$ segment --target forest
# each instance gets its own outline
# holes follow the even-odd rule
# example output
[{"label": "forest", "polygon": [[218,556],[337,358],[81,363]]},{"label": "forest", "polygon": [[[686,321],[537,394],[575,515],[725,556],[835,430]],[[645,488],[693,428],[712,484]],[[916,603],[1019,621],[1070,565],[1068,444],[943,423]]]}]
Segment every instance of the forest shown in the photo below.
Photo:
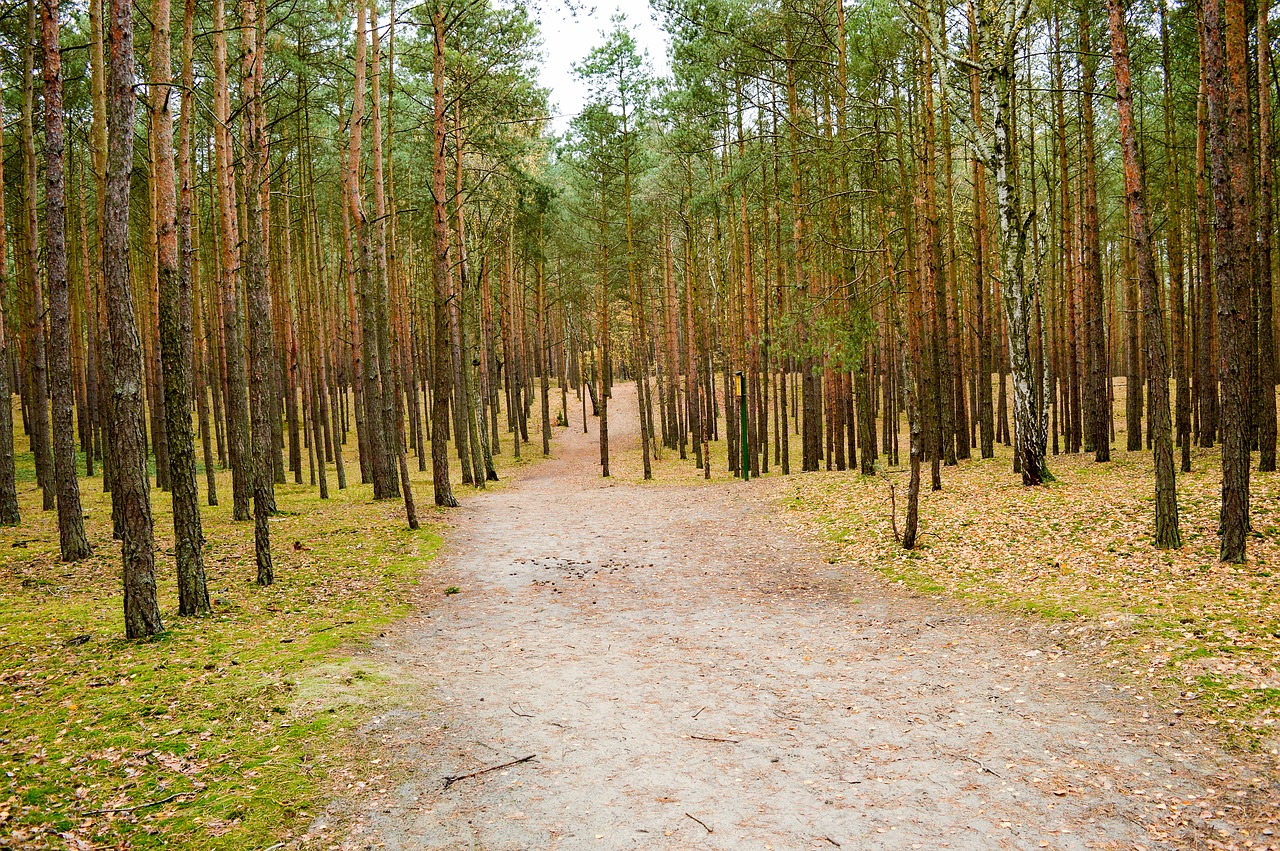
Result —
[{"label": "forest", "polygon": [[[601,479],[631,460],[630,426],[642,481],[664,464],[692,471],[686,481],[846,472],[875,485],[876,536],[907,552],[927,547],[929,496],[989,459],[992,481],[1021,483],[1027,504],[1054,499],[1058,464],[1115,464],[1113,454],[1142,459],[1097,482],[1141,481],[1141,535],[1159,552],[1183,547],[1179,477],[1212,472],[1215,564],[1242,565],[1277,532],[1255,512],[1276,467],[1274,75],[1268,4],[1231,0],[862,0],[653,0],[649,12],[668,37],[670,75],[660,75],[621,12],[573,71],[590,96],[558,132],[553,95],[540,81],[542,8],[503,0],[237,1],[15,0],[0,9],[0,375],[0,501],[0,522],[14,533],[2,588],[13,600],[77,562],[92,566],[95,600],[114,606],[103,640],[157,638],[214,615],[227,575],[264,589],[301,580],[288,572],[317,544],[307,532],[361,517],[426,560],[439,530],[459,507],[556,455],[562,437],[590,433]],[[12,709],[41,664],[17,651],[4,662]],[[0,634],[19,649],[34,641],[33,609],[18,608]],[[344,583],[307,561],[311,584]]]},{"label": "forest", "polygon": [[[527,442],[530,407],[541,405],[542,454],[549,454],[553,379],[562,398],[587,394],[600,421],[600,472],[609,476],[608,403],[615,375],[636,381],[646,456],[668,449],[704,468],[722,415],[746,399],[746,428],[724,427],[730,471],[788,472],[898,464],[902,423],[912,472],[903,545],[913,547],[922,468],[940,490],[943,468],[1016,442],[1013,469],[1029,487],[1051,480],[1049,459],[1060,452],[1111,456],[1115,387],[1123,387],[1127,448],[1153,451],[1157,545],[1179,546],[1174,449],[1189,472],[1192,446],[1222,447],[1221,559],[1245,559],[1250,465],[1275,470],[1271,99],[1274,95],[1266,8],[1033,8],[1033,4],[752,8],[731,3],[659,4],[672,44],[672,80],[656,79],[622,18],[577,69],[592,97],[562,139],[548,133],[547,92],[537,84],[538,30],[526,11],[475,2],[435,9],[260,7],[184,9],[177,35],[164,2],[142,27],[121,10],[28,4],[4,16],[14,59],[6,94],[5,352],[45,511],[58,510],[61,558],[71,562],[90,553],[79,508],[80,480],[100,471],[124,552],[127,634],[157,632],[148,464],[173,503],[182,615],[205,612],[199,502],[218,505],[217,468],[231,469],[234,518],[254,522],[259,583],[272,582],[270,527],[275,485],[307,478],[323,498],[357,472],[378,499],[403,499],[409,526],[419,523],[407,466],[431,467],[435,505],[457,504],[447,472],[455,459],[464,485],[485,486],[504,430]],[[0,453],[0,499],[6,524],[19,524],[14,448]],[[0,424],[0,442],[23,448],[11,424]],[[800,434],[798,466],[782,433]],[[413,168],[432,150],[430,179]]]}]

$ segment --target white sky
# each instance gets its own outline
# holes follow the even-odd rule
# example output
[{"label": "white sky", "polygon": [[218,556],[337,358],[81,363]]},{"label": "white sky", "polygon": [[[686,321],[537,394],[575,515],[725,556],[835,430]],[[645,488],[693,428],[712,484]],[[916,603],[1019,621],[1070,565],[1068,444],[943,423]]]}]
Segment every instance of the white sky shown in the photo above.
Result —
[{"label": "white sky", "polygon": [[546,0],[538,5],[544,48],[541,83],[551,90],[552,128],[562,134],[584,105],[587,94],[586,87],[576,79],[573,73],[573,65],[585,58],[591,49],[603,41],[602,31],[610,29],[610,18],[615,11],[623,11],[641,50],[647,50],[651,69],[659,76],[665,76],[669,71],[666,34],[652,18],[648,0],[580,0],[576,15],[567,0]]}]

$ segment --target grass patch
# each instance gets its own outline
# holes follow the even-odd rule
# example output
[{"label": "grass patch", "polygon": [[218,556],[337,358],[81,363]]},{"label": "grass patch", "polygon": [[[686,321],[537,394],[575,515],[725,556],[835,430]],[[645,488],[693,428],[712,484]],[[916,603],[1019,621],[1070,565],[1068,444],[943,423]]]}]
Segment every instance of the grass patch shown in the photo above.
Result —
[{"label": "grass patch", "polygon": [[[9,794],[0,809],[0,827],[19,844],[39,845],[57,835],[98,846],[240,848],[259,846],[299,830],[324,797],[326,774],[345,759],[343,738],[370,703],[347,698],[336,674],[348,650],[406,611],[411,590],[441,541],[429,524],[417,533],[406,529],[398,503],[374,503],[364,486],[337,492],[326,504],[307,487],[277,486],[281,515],[271,520],[277,583],[265,590],[254,583],[252,525],[231,523],[229,507],[205,508],[206,562],[214,613],[204,618],[177,618],[168,499],[155,492],[159,590],[167,631],[146,643],[123,640],[118,545],[110,541],[110,505],[96,481],[81,480],[95,557],[71,566],[57,561],[56,518],[40,511],[35,487],[23,486],[24,525],[0,534],[0,700],[3,704],[0,761]],[[229,503],[230,481],[224,474],[220,483]]]},{"label": "grass patch", "polygon": [[[340,492],[330,468],[331,500],[322,501],[313,487],[277,485],[278,515],[270,519],[276,583],[267,589],[256,586],[252,523],[232,523],[230,474],[218,473],[219,507],[202,506],[207,574],[214,612],[203,618],[178,618],[170,500],[153,490],[157,557],[157,582],[166,631],[149,642],[124,640],[119,545],[110,538],[110,502],[98,479],[81,479],[87,530],[96,555],[76,565],[59,562],[55,512],[42,512],[29,452],[18,457],[22,526],[0,530],[0,768],[5,786],[0,801],[0,847],[259,849],[299,837],[361,759],[357,730],[367,717],[398,702],[393,675],[353,660],[353,652],[406,612],[441,543],[428,472],[411,476],[424,528],[410,532],[400,501],[373,502],[371,487],[355,484]],[[505,456],[499,471],[505,477],[514,464]],[[351,458],[347,472],[358,482],[359,469]],[[460,500],[472,491],[454,482]]]}]

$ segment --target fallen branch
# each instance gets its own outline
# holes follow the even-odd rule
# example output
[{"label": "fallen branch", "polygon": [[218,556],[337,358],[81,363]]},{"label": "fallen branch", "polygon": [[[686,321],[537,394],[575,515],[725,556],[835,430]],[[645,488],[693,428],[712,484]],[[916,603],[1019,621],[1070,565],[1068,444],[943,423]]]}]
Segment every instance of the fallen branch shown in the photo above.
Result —
[{"label": "fallen branch", "polygon": [[998,778],[1002,777],[998,773],[984,764],[973,756],[966,756],[966,759],[974,763],[980,767],[982,771],[990,774]]},{"label": "fallen branch", "polygon": [[896,490],[895,483],[891,481],[889,483],[890,488],[891,510],[891,522],[893,534],[896,542],[901,543],[902,539],[897,527],[896,518]]},{"label": "fallen branch", "polygon": [[83,812],[81,815],[86,816],[103,814],[124,813],[132,812],[161,805],[172,801],[180,797],[198,794],[193,791],[175,793],[164,798],[129,807],[119,808],[108,808]]},{"label": "fallen branch", "polygon": [[347,625],[351,625],[355,623],[353,620],[347,620],[314,630],[313,634],[326,631]]},{"label": "fallen branch", "polygon": [[697,735],[692,735],[691,733],[690,738],[705,741],[727,743],[739,743],[739,740],[733,739],[707,736]]},{"label": "fallen branch", "polygon": [[527,762],[536,758],[537,754],[531,754],[524,757],[500,764],[487,767],[468,773],[457,775],[449,775],[443,778],[445,791],[453,784],[462,780],[471,778],[498,770]]},{"label": "fallen branch", "polygon": [[697,823],[701,826],[710,834],[714,833],[713,829],[704,822],[696,817],[686,812],[684,815]]}]

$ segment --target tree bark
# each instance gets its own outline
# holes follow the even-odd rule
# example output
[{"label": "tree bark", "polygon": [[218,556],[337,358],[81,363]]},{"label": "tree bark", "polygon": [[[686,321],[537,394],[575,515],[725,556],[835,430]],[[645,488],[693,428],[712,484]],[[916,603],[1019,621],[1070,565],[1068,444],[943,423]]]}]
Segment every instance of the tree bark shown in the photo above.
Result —
[{"label": "tree bark", "polygon": [[1210,214],[1209,134],[1207,45],[1204,26],[1205,2],[1197,3],[1198,26],[1201,49],[1201,75],[1197,114],[1197,162],[1196,185],[1197,227],[1197,260],[1199,276],[1198,317],[1200,351],[1197,360],[1197,391],[1199,415],[1198,431],[1199,445],[1203,448],[1212,448],[1217,438],[1219,422],[1219,377],[1217,360],[1216,287],[1213,274],[1212,249],[1212,220]]},{"label": "tree bark", "polygon": [[34,112],[35,42],[40,37],[36,0],[28,0],[26,32],[22,50],[23,80],[21,91],[21,147],[23,170],[22,196],[24,211],[22,233],[23,263],[19,266],[27,275],[26,288],[29,293],[28,334],[28,361],[30,385],[24,394],[28,407],[29,436],[35,463],[37,483],[42,487],[43,511],[55,509],[56,482],[52,456],[49,414],[49,382],[45,322],[44,292],[38,267],[37,166],[35,147]]},{"label": "tree bark", "polygon": [[220,272],[219,288],[223,328],[222,352],[226,371],[224,405],[226,414],[228,458],[232,472],[234,520],[241,521],[250,519],[251,477],[249,447],[249,413],[247,408],[244,346],[241,334],[238,282],[240,271],[240,248],[235,195],[235,180],[232,169],[230,96],[228,81],[225,0],[213,0],[213,42],[215,137],[215,163],[219,202]]},{"label": "tree bark", "polygon": [[1021,26],[1014,13],[1006,12],[1012,17],[1002,24],[1002,55],[988,66],[986,74],[995,97],[993,160],[996,182],[1000,232],[1001,292],[1009,336],[1008,349],[1014,393],[1014,420],[1024,486],[1036,486],[1051,478],[1045,466],[1046,434],[1044,397],[1036,392],[1036,377],[1031,345],[1036,297],[1033,284],[1028,282],[1024,263],[1027,244],[1027,223],[1024,219],[1018,190],[1015,151],[1009,122],[1016,117],[1014,94],[1013,46]]},{"label": "tree bark", "polygon": [[448,296],[452,288],[450,282],[451,275],[446,195],[447,164],[446,159],[444,53],[445,25],[443,12],[438,10],[432,15],[433,49],[432,81],[433,87],[433,182],[432,259],[433,290],[432,381],[432,417],[431,440],[434,499],[436,506],[457,507],[458,503],[452,492],[449,473],[447,436],[452,369],[449,336]]},{"label": "tree bark", "polygon": [[1083,140],[1083,213],[1082,244],[1084,312],[1086,347],[1086,376],[1087,448],[1092,447],[1097,462],[1110,462],[1110,371],[1107,358],[1104,319],[1105,310],[1101,258],[1101,244],[1097,188],[1094,110],[1097,59],[1093,52],[1091,34],[1092,23],[1088,13],[1082,9],[1079,19],[1082,64],[1081,125]]},{"label": "tree bark", "polygon": [[1257,336],[1259,443],[1259,472],[1272,472],[1276,470],[1277,424],[1277,408],[1275,392],[1275,341],[1273,321],[1273,192],[1272,107],[1271,103],[1272,79],[1267,3],[1258,3],[1257,18],[1258,188],[1257,207],[1258,215],[1257,298],[1258,314],[1256,318]]},{"label": "tree bark", "polygon": [[40,0],[43,56],[42,66],[45,143],[45,154],[46,264],[50,303],[49,368],[52,385],[53,462],[57,501],[60,553],[63,561],[77,561],[89,557],[91,550],[85,532],[76,467],[74,413],[74,378],[71,359],[71,306],[67,267],[66,200],[64,166],[65,140],[63,115],[59,9],[58,0]]},{"label": "tree bark", "polygon": [[[375,220],[373,227],[375,250],[375,272],[373,298],[373,316],[376,327],[380,389],[382,436],[386,451],[393,455],[400,454],[397,448],[402,429],[399,403],[400,387],[396,379],[391,343],[389,292],[388,237],[389,228],[386,186],[383,164],[383,121],[381,113],[381,75],[382,55],[375,0],[369,1],[371,56],[370,122],[372,126],[371,157]],[[388,459],[388,470],[384,488],[389,499],[402,496],[396,470],[392,470]]]},{"label": "tree bark", "polygon": [[147,468],[142,347],[137,327],[129,269],[129,194],[135,120],[132,4],[126,0],[109,0],[108,51],[109,140],[105,208],[103,262],[111,346],[113,354],[114,438],[115,478],[111,497],[121,505],[125,629],[129,639],[143,638],[163,630],[156,596],[153,529]]},{"label": "tree bark", "polygon": [[1222,459],[1221,560],[1241,564],[1246,558],[1246,537],[1249,527],[1249,464],[1248,349],[1253,336],[1249,323],[1251,215],[1249,207],[1249,118],[1243,0],[1205,0],[1204,14],[1209,138],[1217,246],[1214,259],[1220,350]]},{"label": "tree bark", "polygon": [[[8,345],[7,318],[2,297],[9,292],[9,279],[7,261],[7,240],[0,238],[0,526],[17,526],[20,522],[20,512],[16,490],[16,475],[14,445],[14,431],[12,411],[13,400],[12,389],[10,385],[11,359]],[[0,234],[6,233],[4,193],[0,191]],[[3,157],[0,157],[0,186],[4,185]],[[3,120],[0,120],[0,150],[3,150]]]},{"label": "tree bark", "polygon": [[210,607],[202,556],[203,539],[196,478],[194,437],[189,391],[192,381],[192,254],[191,235],[192,197],[190,158],[192,92],[193,0],[186,0],[182,56],[184,88],[178,156],[178,176],[181,183],[181,212],[176,209],[171,103],[170,0],[153,0],[150,72],[152,74],[150,127],[156,146],[155,172],[158,249],[160,341],[164,390],[164,405],[173,514],[180,615],[206,614]]},{"label": "tree bark", "polygon": [[245,246],[247,305],[249,332],[249,402],[251,426],[253,511],[258,585],[272,585],[274,575],[270,543],[269,517],[274,510],[275,452],[272,411],[276,397],[274,389],[273,325],[270,285],[268,277],[262,200],[268,179],[265,129],[262,124],[263,44],[263,27],[256,0],[243,0],[241,7],[243,18],[242,43],[245,56],[242,77],[247,165],[244,191],[247,213]]},{"label": "tree bark", "polygon": [[[1156,277],[1144,192],[1144,178],[1134,121],[1127,37],[1121,0],[1108,0],[1107,4],[1124,170],[1125,197],[1133,236],[1133,243],[1148,343],[1147,373],[1150,378],[1150,409],[1155,475],[1155,546],[1160,549],[1178,548],[1181,544],[1179,528],[1170,415],[1168,370],[1160,287]],[[1130,334],[1136,334],[1136,328],[1130,328]]]}]

